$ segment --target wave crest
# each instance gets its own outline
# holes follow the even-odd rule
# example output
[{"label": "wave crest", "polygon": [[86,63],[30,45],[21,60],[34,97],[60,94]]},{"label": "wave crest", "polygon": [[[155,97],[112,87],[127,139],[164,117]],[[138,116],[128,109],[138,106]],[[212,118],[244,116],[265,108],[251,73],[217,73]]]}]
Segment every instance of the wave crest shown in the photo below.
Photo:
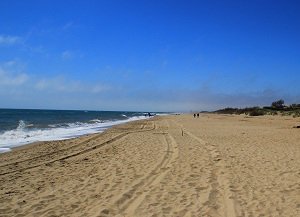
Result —
[{"label": "wave crest", "polygon": [[147,119],[143,116],[135,116],[125,120],[109,121],[104,121],[97,119],[92,120],[88,123],[77,122],[73,123],[63,124],[49,125],[48,124],[49,128],[40,129],[32,128],[28,128],[28,126],[32,126],[32,124],[26,125],[25,121],[20,120],[18,125],[16,129],[3,132],[0,136],[0,153],[8,151],[12,147],[14,147],[22,145],[40,141],[60,140],[74,138],[82,135],[95,133],[102,132],[106,129],[114,125],[136,120]]}]

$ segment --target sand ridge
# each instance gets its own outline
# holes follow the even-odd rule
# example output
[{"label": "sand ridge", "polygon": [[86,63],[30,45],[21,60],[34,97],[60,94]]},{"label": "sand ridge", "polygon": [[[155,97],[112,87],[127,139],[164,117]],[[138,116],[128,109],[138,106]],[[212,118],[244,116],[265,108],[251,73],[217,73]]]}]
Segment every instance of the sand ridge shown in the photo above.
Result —
[{"label": "sand ridge", "polygon": [[100,134],[95,134],[69,140],[48,142],[28,146],[0,155],[0,216],[169,216],[298,216],[300,212],[300,134],[299,129],[291,128],[300,122],[298,118],[268,116],[252,118],[244,116],[218,115],[205,115],[195,119],[190,115],[158,117],[117,126]]}]

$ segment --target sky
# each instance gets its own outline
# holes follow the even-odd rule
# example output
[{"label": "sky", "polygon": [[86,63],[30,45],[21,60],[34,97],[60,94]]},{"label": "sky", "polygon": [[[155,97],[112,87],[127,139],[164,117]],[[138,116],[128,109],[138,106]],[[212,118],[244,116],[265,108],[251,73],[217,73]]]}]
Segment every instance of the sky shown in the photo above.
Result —
[{"label": "sky", "polygon": [[79,0],[23,0],[0,0],[0,108],[79,109],[92,110],[161,111],[190,111],[213,110],[225,107],[236,107],[269,105],[274,101],[282,98],[287,103],[300,103],[300,2],[296,0],[253,0],[249,1],[217,0],[194,1],[190,0],[109,0],[103,1]]}]

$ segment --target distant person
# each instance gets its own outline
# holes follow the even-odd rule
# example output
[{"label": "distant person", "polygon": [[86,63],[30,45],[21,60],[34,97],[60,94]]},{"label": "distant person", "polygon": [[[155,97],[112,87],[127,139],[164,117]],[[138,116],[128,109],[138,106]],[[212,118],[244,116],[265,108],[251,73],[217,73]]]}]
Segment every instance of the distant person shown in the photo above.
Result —
[{"label": "distant person", "polygon": [[197,113],[197,118],[199,118],[199,113]]},{"label": "distant person", "polygon": [[194,114],[194,119],[196,116],[196,114]]},{"label": "distant person", "polygon": [[151,115],[149,111],[148,114],[149,118]]}]

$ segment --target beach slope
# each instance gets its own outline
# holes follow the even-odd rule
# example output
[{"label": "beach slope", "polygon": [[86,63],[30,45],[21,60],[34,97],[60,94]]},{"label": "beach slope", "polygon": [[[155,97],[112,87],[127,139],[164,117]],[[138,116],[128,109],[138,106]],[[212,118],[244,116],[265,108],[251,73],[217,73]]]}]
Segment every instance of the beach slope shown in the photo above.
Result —
[{"label": "beach slope", "polygon": [[300,130],[292,127],[300,124],[300,118],[269,116],[251,118],[246,116],[216,115],[203,114],[198,118],[194,118],[190,115],[178,115],[152,118],[148,120],[138,121],[114,127],[100,134],[95,134],[69,140],[46,142],[25,146],[0,155],[0,216],[153,216],[225,216],[229,217],[240,216],[300,216]]}]

